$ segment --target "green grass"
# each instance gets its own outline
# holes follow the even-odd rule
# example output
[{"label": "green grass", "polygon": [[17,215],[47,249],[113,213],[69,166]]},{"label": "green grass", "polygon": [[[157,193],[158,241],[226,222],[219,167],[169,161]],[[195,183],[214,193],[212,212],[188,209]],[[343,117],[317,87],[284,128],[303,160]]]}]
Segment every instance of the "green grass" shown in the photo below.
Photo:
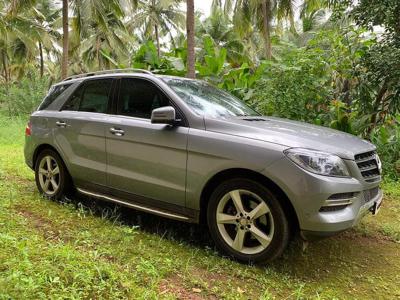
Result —
[{"label": "green grass", "polygon": [[303,252],[301,241],[295,240],[281,258],[267,267],[243,265],[222,257],[216,253],[206,230],[198,225],[186,224],[164,219],[84,198],[77,198],[58,203],[44,199],[38,195],[33,179],[33,172],[24,165],[22,148],[25,120],[8,120],[0,117],[0,299],[80,298],[133,299],[200,299],[204,298],[221,299],[391,299],[400,297],[400,224],[398,216],[400,212],[400,189],[398,183],[384,183],[384,189],[386,194],[382,209],[376,217],[368,216],[355,228],[336,237],[312,243]]}]

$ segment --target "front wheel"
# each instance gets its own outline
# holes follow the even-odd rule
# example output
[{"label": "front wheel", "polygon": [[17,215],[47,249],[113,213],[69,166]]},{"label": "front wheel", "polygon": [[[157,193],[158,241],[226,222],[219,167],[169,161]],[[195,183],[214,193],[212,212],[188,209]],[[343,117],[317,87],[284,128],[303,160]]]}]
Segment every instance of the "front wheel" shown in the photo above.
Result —
[{"label": "front wheel", "polygon": [[70,191],[72,187],[72,183],[67,170],[63,162],[60,157],[54,150],[46,149],[39,154],[35,166],[35,177],[36,183],[40,193],[44,195],[45,197],[53,199],[59,199]]},{"label": "front wheel", "polygon": [[207,218],[210,233],[219,249],[237,259],[244,262],[253,262],[257,263],[271,261],[280,255],[286,247],[289,239],[289,225],[287,219],[276,195],[264,186],[255,181],[244,179],[234,179],[224,182],[217,187],[212,194],[208,205]]}]

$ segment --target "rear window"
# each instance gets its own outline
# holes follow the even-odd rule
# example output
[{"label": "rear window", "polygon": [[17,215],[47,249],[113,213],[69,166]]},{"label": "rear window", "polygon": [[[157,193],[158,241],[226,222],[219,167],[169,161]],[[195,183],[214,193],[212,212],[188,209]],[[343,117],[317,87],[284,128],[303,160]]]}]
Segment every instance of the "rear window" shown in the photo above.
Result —
[{"label": "rear window", "polygon": [[50,104],[54,102],[55,99],[59,96],[70,86],[71,86],[71,83],[67,84],[66,84],[54,86],[51,87],[48,93],[40,105],[38,109],[39,110],[43,110],[47,108]]},{"label": "rear window", "polygon": [[67,101],[62,108],[62,110],[77,111],[93,112],[100,113],[106,113],[107,110],[111,87],[112,83],[112,79],[100,79],[98,80],[91,80],[86,82],[78,87]]}]

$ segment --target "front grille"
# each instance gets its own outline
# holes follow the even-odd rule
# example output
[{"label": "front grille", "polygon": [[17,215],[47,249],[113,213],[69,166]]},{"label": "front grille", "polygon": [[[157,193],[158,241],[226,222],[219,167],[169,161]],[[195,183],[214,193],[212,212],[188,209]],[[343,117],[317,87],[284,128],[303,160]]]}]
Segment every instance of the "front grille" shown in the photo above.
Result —
[{"label": "front grille", "polygon": [[370,182],[373,181],[380,179],[380,172],[378,164],[376,152],[374,151],[364,153],[355,155],[355,161],[360,171],[362,176],[365,180]]}]

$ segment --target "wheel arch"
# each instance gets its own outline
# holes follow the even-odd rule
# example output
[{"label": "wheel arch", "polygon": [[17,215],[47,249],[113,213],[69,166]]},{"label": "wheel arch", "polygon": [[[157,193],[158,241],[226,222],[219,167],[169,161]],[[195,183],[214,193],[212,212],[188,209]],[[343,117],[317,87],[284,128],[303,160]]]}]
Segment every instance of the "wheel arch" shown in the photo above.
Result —
[{"label": "wheel arch", "polygon": [[291,228],[295,233],[299,228],[299,223],[297,215],[293,206],[289,198],[286,194],[277,184],[267,177],[255,171],[247,169],[239,168],[234,168],[221,171],[217,173],[211,178],[208,181],[203,188],[201,193],[200,200],[200,212],[199,221],[202,225],[207,223],[207,208],[208,202],[212,192],[218,185],[224,181],[231,179],[238,178],[247,178],[255,181],[261,184],[270,189],[273,193],[277,194],[282,206],[284,211],[287,216]]},{"label": "wheel arch", "polygon": [[72,179],[67,165],[61,153],[53,146],[49,144],[45,143],[37,146],[33,154],[33,167],[35,170],[36,162],[36,161],[38,157],[41,152],[47,149],[49,149],[57,153],[61,160],[67,172],[71,179]]}]

